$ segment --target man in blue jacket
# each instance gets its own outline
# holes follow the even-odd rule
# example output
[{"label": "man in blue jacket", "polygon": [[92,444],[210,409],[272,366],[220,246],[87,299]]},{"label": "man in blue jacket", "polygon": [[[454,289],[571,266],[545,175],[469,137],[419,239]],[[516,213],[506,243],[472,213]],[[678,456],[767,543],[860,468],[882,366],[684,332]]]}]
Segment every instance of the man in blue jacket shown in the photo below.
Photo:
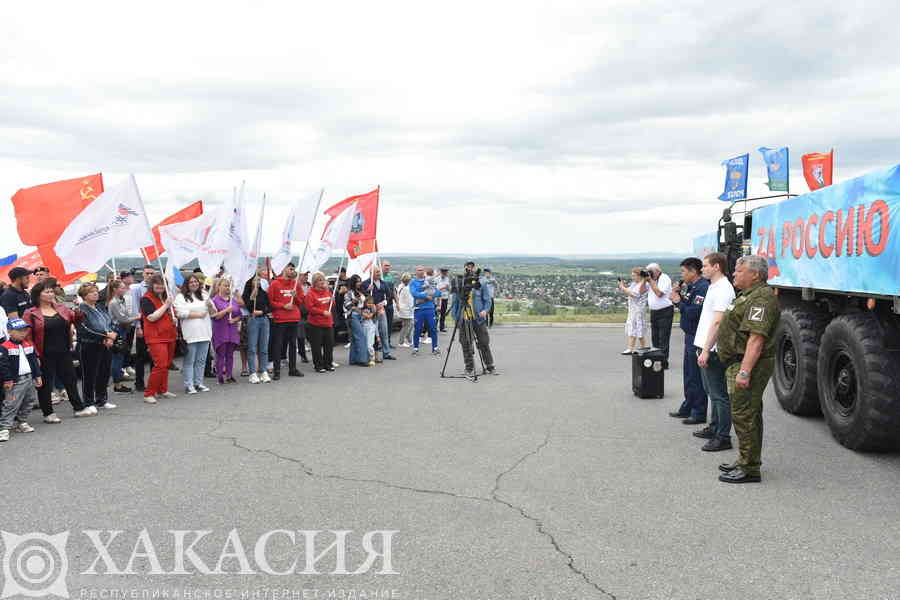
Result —
[{"label": "man in blue jacket", "polygon": [[415,279],[410,282],[409,289],[414,301],[414,321],[415,325],[413,338],[414,346],[412,354],[417,355],[419,348],[420,338],[423,327],[427,327],[431,339],[432,349],[432,354],[439,355],[440,351],[438,345],[438,333],[436,325],[434,296],[439,294],[436,288],[425,278],[425,267],[420,265],[415,268]]},{"label": "man in blue jacket", "polygon": [[701,276],[702,262],[697,258],[691,257],[681,262],[681,271],[683,283],[678,285],[671,293],[670,299],[680,312],[680,327],[684,331],[685,347],[683,362],[683,382],[685,399],[677,411],[668,413],[673,417],[683,419],[683,424],[692,425],[705,423],[707,418],[707,395],[704,390],[694,342],[695,337],[706,294],[710,283]]},{"label": "man in blue jacket", "polygon": [[[473,333],[483,360],[486,372],[494,374],[495,368],[490,346],[488,327],[488,320],[493,304],[493,286],[482,276],[479,280],[479,286],[473,288],[470,292],[470,298],[473,315],[471,322]],[[474,366],[473,341],[467,327],[463,326],[463,304],[460,299],[464,291],[457,284],[451,310],[454,319],[457,323],[464,357],[466,375],[471,376],[475,375]],[[465,264],[466,277],[471,277],[475,275],[475,264],[471,261]]]}]

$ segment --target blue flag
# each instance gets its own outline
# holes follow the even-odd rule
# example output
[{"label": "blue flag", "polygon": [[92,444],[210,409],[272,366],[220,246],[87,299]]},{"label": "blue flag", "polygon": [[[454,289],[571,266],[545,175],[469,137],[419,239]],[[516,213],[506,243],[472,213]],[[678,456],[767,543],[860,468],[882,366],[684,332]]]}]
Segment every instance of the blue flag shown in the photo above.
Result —
[{"label": "blue flag", "polygon": [[0,267],[9,265],[13,263],[18,259],[17,254],[13,254],[4,258],[0,258]]},{"label": "blue flag", "polygon": [[727,167],[724,192],[719,197],[720,200],[729,202],[746,199],[747,195],[747,180],[749,157],[749,153],[726,160],[722,164]]},{"label": "blue flag", "polygon": [[182,274],[180,269],[174,269],[173,277],[175,285],[180,287],[184,282],[184,278]]},{"label": "blue flag", "polygon": [[771,191],[778,191],[789,192],[789,152],[787,146],[777,150],[770,149],[762,146],[759,151],[762,155],[767,168],[768,178],[768,186]]}]

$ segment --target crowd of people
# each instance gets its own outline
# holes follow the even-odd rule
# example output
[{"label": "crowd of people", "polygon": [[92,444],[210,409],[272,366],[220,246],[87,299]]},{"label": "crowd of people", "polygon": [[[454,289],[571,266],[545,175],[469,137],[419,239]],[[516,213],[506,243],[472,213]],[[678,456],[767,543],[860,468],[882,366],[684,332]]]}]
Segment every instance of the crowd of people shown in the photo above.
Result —
[{"label": "crowd of people", "polygon": [[681,281],[673,286],[655,263],[633,271],[630,286],[620,281],[620,289],[628,296],[629,312],[626,332],[629,342],[624,355],[636,351],[636,344],[645,345],[646,308],[651,308],[652,346],[662,349],[667,360],[672,316],[661,313],[654,322],[654,311],[678,308],[680,315],[680,326],[684,333],[683,378],[684,399],[678,409],[668,414],[686,425],[706,425],[693,432],[693,436],[706,440],[700,450],[714,452],[732,450],[731,431],[733,427],[739,446],[739,458],[735,461],[719,465],[719,480],[728,483],[761,482],[762,412],[762,395],[774,371],[775,342],[774,334],[780,320],[780,311],[774,291],[767,285],[768,267],[766,259],[758,256],[745,256],[737,260],[732,281],[727,276],[728,261],[722,253],[712,253],[701,259],[693,257],[681,261]]},{"label": "crowd of people", "polygon": [[[315,374],[332,374],[339,365],[333,356],[338,333],[347,331],[350,366],[370,367],[397,359],[392,339],[394,320],[401,321],[398,348],[409,348],[412,356],[418,355],[421,343],[430,344],[432,355],[440,356],[439,335],[446,330],[447,313],[458,320],[462,309],[448,269],[416,268],[414,274],[395,275],[386,259],[366,280],[357,275],[347,277],[345,268],[329,277],[320,272],[301,274],[291,262],[275,277],[264,264],[239,291],[225,272],[207,278],[199,269],[183,273],[181,286],[173,290],[151,264],[143,267],[139,281],[131,270],[113,274],[102,290],[96,283],[82,283],[74,296],[68,296],[45,266],[32,271],[17,266],[9,271],[10,285],[0,287],[0,378],[2,402],[0,413],[0,441],[8,441],[10,432],[34,432],[28,420],[34,404],[40,407],[45,424],[60,424],[56,405],[70,403],[75,417],[89,417],[117,407],[111,395],[141,392],[145,403],[152,404],[178,396],[169,389],[171,371],[181,371],[185,395],[211,392],[207,379],[226,387],[246,377],[248,384],[267,384],[280,380],[285,362],[288,377],[304,377],[297,362],[309,363],[308,346]],[[473,295],[475,339],[461,339],[467,374],[474,374],[473,342],[491,357],[486,326],[493,303],[493,288],[486,278]],[[475,271],[471,260],[465,267],[467,274]],[[242,360],[239,372],[235,365],[235,353]],[[182,357],[180,369],[173,363],[177,355]],[[484,364],[493,373],[493,357]]]}]

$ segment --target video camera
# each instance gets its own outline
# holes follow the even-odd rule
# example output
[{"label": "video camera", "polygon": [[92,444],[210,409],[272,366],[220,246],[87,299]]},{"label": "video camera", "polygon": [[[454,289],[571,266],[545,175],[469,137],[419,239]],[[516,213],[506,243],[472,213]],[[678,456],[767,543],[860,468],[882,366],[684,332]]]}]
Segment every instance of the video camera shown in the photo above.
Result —
[{"label": "video camera", "polygon": [[641,269],[639,272],[639,276],[643,278],[649,278],[651,275],[649,271],[645,269]]},{"label": "video camera", "polygon": [[470,272],[455,276],[452,285],[452,290],[461,296],[464,300],[467,299],[472,290],[476,290],[481,288],[480,276],[482,272],[480,268]]}]

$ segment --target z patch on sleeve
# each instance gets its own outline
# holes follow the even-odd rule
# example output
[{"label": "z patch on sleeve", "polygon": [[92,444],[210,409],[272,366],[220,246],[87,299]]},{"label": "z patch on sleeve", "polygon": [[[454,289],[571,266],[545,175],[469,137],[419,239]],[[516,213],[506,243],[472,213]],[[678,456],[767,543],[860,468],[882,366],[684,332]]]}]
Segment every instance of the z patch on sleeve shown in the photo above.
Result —
[{"label": "z patch on sleeve", "polygon": [[759,322],[763,321],[765,313],[765,307],[760,307],[752,306],[749,310],[748,320],[753,321]]}]

